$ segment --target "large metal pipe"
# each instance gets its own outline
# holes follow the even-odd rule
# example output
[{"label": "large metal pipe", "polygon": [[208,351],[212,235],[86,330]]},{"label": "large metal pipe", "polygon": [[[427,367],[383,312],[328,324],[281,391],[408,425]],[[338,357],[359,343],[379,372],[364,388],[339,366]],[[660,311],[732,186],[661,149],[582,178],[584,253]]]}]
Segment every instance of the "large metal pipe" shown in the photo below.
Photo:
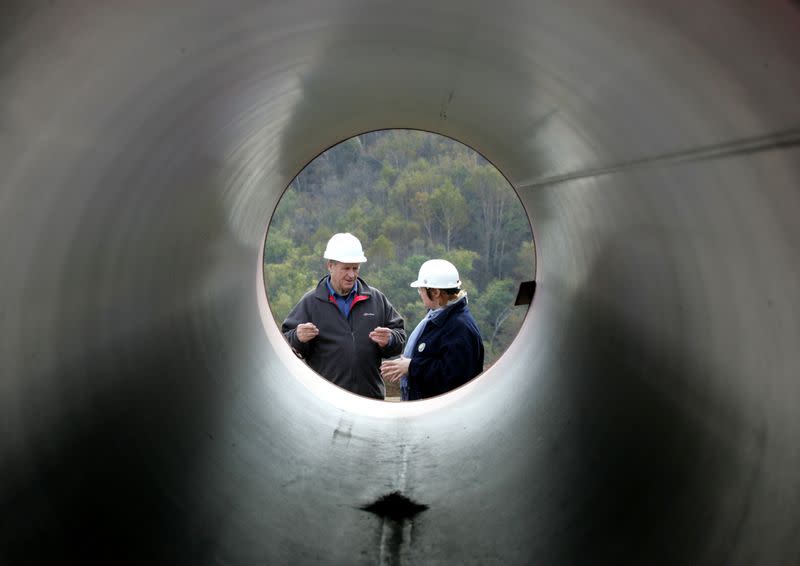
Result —
[{"label": "large metal pipe", "polygon": [[[796,2],[773,0],[418,1],[300,0],[281,2],[170,0],[56,2],[5,0],[0,24],[0,562],[22,565],[52,559],[110,563],[263,564],[287,563],[622,564],[800,564],[800,356],[800,222],[800,11]],[[538,246],[537,295],[516,341],[492,370],[451,395],[403,406],[356,398],[320,380],[291,355],[268,316],[259,273],[259,252],[269,217],[289,180],[319,151],[353,134],[388,127],[421,128],[454,137],[487,155],[515,184],[533,225]],[[428,507],[411,521],[392,522],[360,508],[395,490]]]}]

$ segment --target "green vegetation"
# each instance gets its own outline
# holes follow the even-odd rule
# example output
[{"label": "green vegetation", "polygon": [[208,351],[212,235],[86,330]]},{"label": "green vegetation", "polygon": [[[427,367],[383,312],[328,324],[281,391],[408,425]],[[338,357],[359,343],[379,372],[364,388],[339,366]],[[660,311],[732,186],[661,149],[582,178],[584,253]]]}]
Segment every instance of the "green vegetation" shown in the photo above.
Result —
[{"label": "green vegetation", "polygon": [[409,287],[424,260],[443,257],[456,265],[469,296],[470,306],[485,341],[487,366],[492,364],[514,339],[527,308],[513,306],[519,282],[533,279],[535,255],[529,225],[517,195],[498,171],[480,155],[460,143],[438,135],[409,130],[388,130],[369,133],[346,140],[317,157],[291,183],[276,210],[268,232],[264,261],[269,303],[278,326],[304,293],[314,287],[325,272],[322,256],[327,241],[335,232],[351,232],[361,240],[369,262],[362,264],[361,277],[384,293],[404,317],[408,334],[425,313],[416,290]]}]

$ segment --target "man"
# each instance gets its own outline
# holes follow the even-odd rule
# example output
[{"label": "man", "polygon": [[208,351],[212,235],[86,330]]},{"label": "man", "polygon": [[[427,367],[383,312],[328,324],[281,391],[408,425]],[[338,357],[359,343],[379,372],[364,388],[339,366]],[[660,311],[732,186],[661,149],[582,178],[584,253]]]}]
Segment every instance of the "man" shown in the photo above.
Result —
[{"label": "man", "polygon": [[484,347],[479,329],[467,306],[467,297],[460,280],[456,267],[448,261],[441,259],[432,259],[422,264],[417,279],[409,285],[418,288],[421,299],[428,312],[412,333],[402,356],[396,359],[384,361],[381,366],[382,376],[391,382],[401,382],[402,400],[417,400],[443,394],[464,384],[482,372],[484,360]]},{"label": "man", "polygon": [[360,264],[366,261],[360,241],[350,233],[337,233],[329,240],[324,256],[329,274],[320,280],[315,289],[305,294],[288,315],[282,326],[284,335],[294,350],[301,355],[312,369],[333,383],[359,395],[384,400],[385,386],[379,371],[381,359],[397,355],[403,351],[406,338],[403,319],[383,294],[377,289],[370,287],[359,275]]}]

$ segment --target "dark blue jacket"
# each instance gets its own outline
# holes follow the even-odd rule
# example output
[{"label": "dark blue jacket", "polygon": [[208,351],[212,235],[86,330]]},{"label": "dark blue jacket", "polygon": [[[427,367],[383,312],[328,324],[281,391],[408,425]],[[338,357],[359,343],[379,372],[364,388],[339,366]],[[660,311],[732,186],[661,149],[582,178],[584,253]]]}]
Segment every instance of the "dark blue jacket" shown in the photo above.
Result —
[{"label": "dark blue jacket", "polygon": [[421,399],[443,394],[467,382],[483,371],[484,349],[481,334],[467,306],[466,297],[462,299],[428,322],[418,339],[410,362],[408,374],[409,400]]}]

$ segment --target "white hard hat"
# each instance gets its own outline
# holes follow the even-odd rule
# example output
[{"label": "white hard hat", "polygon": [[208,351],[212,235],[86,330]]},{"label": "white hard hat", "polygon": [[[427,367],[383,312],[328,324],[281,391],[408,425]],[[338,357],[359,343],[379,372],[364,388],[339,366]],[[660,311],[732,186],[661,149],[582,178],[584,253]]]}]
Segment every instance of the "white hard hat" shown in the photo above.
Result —
[{"label": "white hard hat", "polygon": [[360,242],[357,237],[349,233],[336,233],[329,240],[323,256],[326,259],[337,261],[344,263],[362,263],[367,261]]},{"label": "white hard hat", "polygon": [[462,287],[458,272],[455,266],[448,261],[441,259],[432,259],[423,263],[419,270],[418,279],[410,284],[411,287],[420,287],[442,289],[453,289]]}]

